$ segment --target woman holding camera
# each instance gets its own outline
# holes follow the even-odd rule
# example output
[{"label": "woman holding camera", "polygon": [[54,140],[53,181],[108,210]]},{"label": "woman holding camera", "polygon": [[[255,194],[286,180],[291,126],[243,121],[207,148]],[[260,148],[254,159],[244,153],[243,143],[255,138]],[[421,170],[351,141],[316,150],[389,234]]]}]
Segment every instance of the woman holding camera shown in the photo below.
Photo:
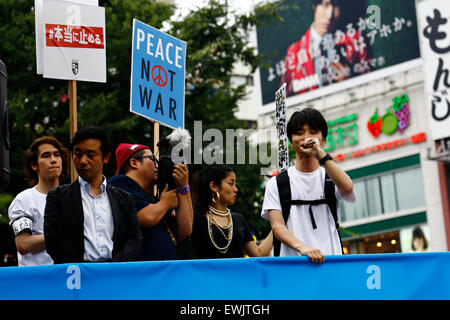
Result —
[{"label": "woman holding camera", "polygon": [[194,223],[192,237],[198,258],[237,258],[242,257],[246,254],[251,257],[269,256],[273,245],[272,230],[269,234],[258,246],[253,239],[253,236],[244,217],[240,214],[236,213],[231,213],[227,207],[234,204],[237,196],[238,190],[236,186],[236,177],[234,171],[230,168],[224,165],[212,165],[200,173],[199,180],[198,197],[196,211],[194,214]]}]

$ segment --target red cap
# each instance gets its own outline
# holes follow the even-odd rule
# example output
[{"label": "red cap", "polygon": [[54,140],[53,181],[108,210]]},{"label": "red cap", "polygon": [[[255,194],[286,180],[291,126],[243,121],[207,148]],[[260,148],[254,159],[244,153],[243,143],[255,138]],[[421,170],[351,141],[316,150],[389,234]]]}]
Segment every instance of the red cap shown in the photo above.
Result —
[{"label": "red cap", "polygon": [[119,144],[116,150],[116,157],[117,167],[116,174],[117,174],[122,166],[126,161],[128,159],[134,154],[139,151],[144,149],[148,149],[151,150],[150,148],[144,145],[138,144],[134,144],[122,143],[120,144]]}]

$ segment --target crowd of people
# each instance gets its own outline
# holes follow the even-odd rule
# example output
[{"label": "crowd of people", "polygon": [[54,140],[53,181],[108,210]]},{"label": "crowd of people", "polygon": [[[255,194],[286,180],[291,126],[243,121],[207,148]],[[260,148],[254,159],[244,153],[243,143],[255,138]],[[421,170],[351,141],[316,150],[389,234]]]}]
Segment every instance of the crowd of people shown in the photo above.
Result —
[{"label": "crowd of people", "polygon": [[[158,160],[150,148],[142,144],[120,143],[116,149],[116,174],[108,179],[103,175],[103,167],[111,158],[113,146],[105,130],[95,126],[87,126],[76,131],[70,142],[70,150],[66,150],[55,137],[43,137],[33,141],[26,153],[25,171],[33,187],[20,192],[10,205],[8,212],[16,243],[19,266],[85,262],[170,260],[177,259],[176,243],[191,236],[197,257],[201,259],[252,257],[305,255],[314,263],[324,263],[325,255],[342,254],[337,215],[340,200],[355,201],[352,181],[322,148],[325,144],[328,127],[321,113],[314,109],[306,108],[293,114],[287,125],[288,137],[296,153],[295,165],[268,180],[261,216],[270,221],[272,229],[264,240],[257,244],[244,215],[230,211],[238,195],[236,174],[230,167],[219,164],[210,165],[200,173],[195,204],[192,199],[188,168],[184,163],[174,165],[172,175],[177,188],[169,190],[167,185],[157,197],[155,189],[158,179]],[[70,153],[78,176],[72,183],[61,185],[68,173]],[[284,189],[292,191],[290,199],[279,199]],[[279,183],[278,178],[285,171],[289,185]],[[332,185],[331,197],[324,186]],[[286,215],[286,203],[290,205]]]}]

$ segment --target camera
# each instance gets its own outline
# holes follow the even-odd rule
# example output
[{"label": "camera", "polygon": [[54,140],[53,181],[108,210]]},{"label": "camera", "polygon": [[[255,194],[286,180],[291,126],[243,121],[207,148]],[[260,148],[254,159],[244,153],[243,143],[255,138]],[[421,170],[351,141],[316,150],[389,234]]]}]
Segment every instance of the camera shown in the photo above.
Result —
[{"label": "camera", "polygon": [[172,190],[176,188],[175,180],[172,175],[173,171],[173,166],[174,164],[171,157],[171,143],[169,137],[163,137],[157,144],[160,156],[158,162],[158,178],[157,183],[158,193],[160,196],[166,184],[168,185],[168,190]]},{"label": "camera", "polygon": [[[185,148],[189,146],[191,137],[188,130],[177,128],[172,133],[167,136],[161,138],[157,144],[159,152],[158,169],[158,179],[157,181],[158,195],[161,195],[162,191],[163,191],[166,184],[168,185],[168,190],[176,189],[176,184],[175,180],[172,175],[173,171],[174,161],[172,158],[172,153],[173,149],[181,147],[181,152]],[[183,162],[185,161],[181,158],[175,159],[175,161]]]}]

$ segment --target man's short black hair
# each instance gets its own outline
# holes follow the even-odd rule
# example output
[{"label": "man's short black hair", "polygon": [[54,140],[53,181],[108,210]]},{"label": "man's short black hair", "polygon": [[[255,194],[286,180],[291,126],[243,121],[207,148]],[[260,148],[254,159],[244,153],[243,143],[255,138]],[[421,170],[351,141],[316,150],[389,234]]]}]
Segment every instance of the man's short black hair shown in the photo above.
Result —
[{"label": "man's short black hair", "polygon": [[290,142],[292,142],[292,135],[297,131],[303,128],[304,125],[307,124],[312,128],[310,129],[318,130],[322,132],[322,137],[326,140],[327,135],[328,131],[328,127],[327,123],[322,114],[318,110],[311,108],[304,108],[303,110],[294,112],[291,116],[287,124],[287,135]]},{"label": "man's short black hair", "polygon": [[100,140],[101,144],[102,157],[104,158],[107,154],[111,152],[112,147],[112,143],[109,137],[104,129],[100,127],[96,126],[88,125],[76,131],[72,138],[70,142],[70,147],[72,151],[75,145],[79,143],[88,139],[95,139]]}]

